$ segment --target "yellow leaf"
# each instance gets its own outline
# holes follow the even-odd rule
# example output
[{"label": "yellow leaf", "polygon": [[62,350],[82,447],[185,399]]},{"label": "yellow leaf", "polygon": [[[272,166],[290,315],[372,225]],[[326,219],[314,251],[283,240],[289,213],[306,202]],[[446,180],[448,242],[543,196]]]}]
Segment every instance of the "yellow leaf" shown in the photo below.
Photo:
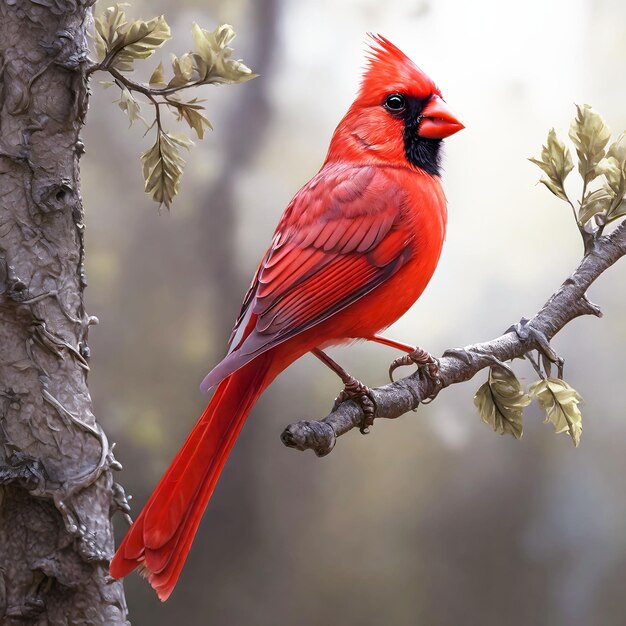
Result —
[{"label": "yellow leaf", "polygon": [[170,208],[173,199],[178,192],[180,181],[185,163],[184,159],[180,155],[179,148],[191,145],[188,139],[158,130],[156,140],[153,146],[141,154],[142,167],[145,184],[145,191],[151,196],[153,200]]},{"label": "yellow leaf", "polygon": [[192,34],[196,53],[198,54],[208,67],[212,67],[214,60],[214,54],[208,39],[205,34],[205,32],[197,23],[193,23],[192,28]]},{"label": "yellow leaf", "polygon": [[121,109],[126,112],[130,122],[130,125],[139,117],[140,107],[139,103],[135,100],[130,92],[127,88],[123,88],[122,91],[120,100],[118,104]]},{"label": "yellow leaf", "polygon": [[107,51],[105,42],[96,29],[93,35],[94,44],[95,48],[95,54],[97,62],[101,62],[104,60]]},{"label": "yellow leaf", "polygon": [[157,66],[150,77],[149,84],[157,86],[165,84],[165,80],[162,61]]},{"label": "yellow leaf", "polygon": [[589,183],[601,173],[597,167],[605,154],[605,149],[610,137],[610,131],[601,116],[589,106],[590,105],[576,105],[577,114],[570,127],[569,136],[575,145],[579,161],[579,171],[585,183]]},{"label": "yellow leaf", "polygon": [[503,434],[509,434],[517,439],[521,438],[523,431],[523,423],[522,418],[523,410],[530,402],[530,398],[523,390],[519,381],[513,372],[507,368],[501,367],[492,367],[489,371],[488,381],[480,387],[474,398],[474,403],[477,408],[482,421],[491,426],[496,433]]},{"label": "yellow leaf", "polygon": [[129,5],[117,3],[116,5],[109,7],[101,14],[94,18],[95,31],[94,36],[94,41],[96,50],[96,54],[98,61],[102,61],[106,55],[112,48],[117,36],[118,31],[126,25],[126,17],[122,7]]},{"label": "yellow leaf", "polygon": [[152,19],[147,22],[140,20],[121,26],[118,30],[118,38],[113,48],[118,50],[112,65],[121,71],[132,71],[134,60],[148,58],[171,37],[170,28],[162,15]]},{"label": "yellow leaf", "polygon": [[109,46],[112,44],[119,29],[126,24],[126,17],[122,7],[130,5],[122,3],[117,3],[116,5],[109,7],[101,14],[94,19],[96,31],[105,43]]},{"label": "yellow leaf", "polygon": [[233,51],[228,45],[236,35],[231,25],[225,24],[220,25],[213,31],[204,30],[194,23],[192,27],[192,33],[195,47],[194,62],[201,82],[207,84],[244,82],[257,76],[242,62],[231,58]]},{"label": "yellow leaf", "polygon": [[569,149],[565,145],[558,137],[554,129],[550,129],[546,143],[542,148],[540,159],[530,158],[529,160],[538,166],[545,173],[547,177],[540,180],[552,193],[563,200],[567,201],[567,196],[564,187],[564,183],[565,179],[573,169],[573,163]]},{"label": "yellow leaf", "polygon": [[607,221],[610,222],[622,217],[626,215],[626,199],[623,199],[617,206],[608,213],[607,217]]},{"label": "yellow leaf", "polygon": [[612,143],[607,152],[607,156],[613,158],[617,163],[624,173],[626,173],[626,132],[620,135],[617,140]]},{"label": "yellow leaf", "polygon": [[626,133],[622,133],[615,142],[612,143],[607,152],[607,165],[604,169],[603,173],[606,179],[606,185],[613,193],[613,198],[607,213],[607,220],[609,222],[624,216],[626,212]]},{"label": "yellow leaf", "polygon": [[194,64],[192,54],[186,53],[179,58],[172,54],[172,67],[174,75],[168,84],[168,87],[179,87],[188,84],[193,77],[194,71]]},{"label": "yellow leaf", "polygon": [[199,139],[203,139],[205,129],[213,130],[208,119],[199,112],[205,109],[199,102],[202,102],[196,98],[186,103],[169,98],[167,103],[176,110],[178,121],[185,120],[191,128],[195,130]]},{"label": "yellow leaf", "polygon": [[582,429],[582,416],[578,406],[582,399],[578,392],[561,379],[550,377],[532,384],[529,391],[539,402],[546,412],[546,422],[552,422],[557,433],[568,432],[573,440],[575,446],[579,445]]},{"label": "yellow leaf", "polygon": [[606,213],[611,203],[612,195],[606,188],[602,187],[592,192],[587,192],[579,210],[579,217],[578,217],[580,224],[584,224],[595,215],[601,213]]}]

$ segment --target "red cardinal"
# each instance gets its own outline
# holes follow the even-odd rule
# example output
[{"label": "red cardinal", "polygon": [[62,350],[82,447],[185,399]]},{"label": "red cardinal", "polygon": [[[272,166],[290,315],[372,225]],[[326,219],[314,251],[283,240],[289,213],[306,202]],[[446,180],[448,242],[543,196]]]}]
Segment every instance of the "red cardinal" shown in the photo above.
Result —
[{"label": "red cardinal", "polygon": [[118,579],[139,567],[163,601],[169,597],[177,581],[202,516],[229,453],[252,406],[273,379],[299,357],[310,351],[338,372],[353,394],[361,398],[368,389],[353,380],[320,350],[326,346],[346,343],[358,338],[376,341],[409,352],[414,348],[376,335],[404,314],[423,292],[439,261],[447,219],[446,200],[439,181],[441,140],[464,128],[444,102],[435,83],[384,37],[375,35],[358,96],[334,132],[323,168],[292,199],[278,225],[270,247],[262,258],[230,338],[228,354],[205,378],[200,388],[204,391],[217,387],[211,401],[120,546],[110,565],[110,574]]}]

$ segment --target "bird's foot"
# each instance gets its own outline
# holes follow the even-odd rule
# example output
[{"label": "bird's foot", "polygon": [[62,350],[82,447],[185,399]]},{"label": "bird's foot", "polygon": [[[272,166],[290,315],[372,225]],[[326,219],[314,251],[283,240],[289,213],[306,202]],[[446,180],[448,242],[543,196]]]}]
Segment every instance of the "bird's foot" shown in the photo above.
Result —
[{"label": "bird's foot", "polygon": [[437,386],[441,385],[439,365],[439,361],[429,353],[418,347],[415,350],[395,359],[390,365],[388,371],[391,382],[394,382],[393,373],[399,367],[413,364],[417,366],[419,372],[424,374],[433,380]]},{"label": "bird's foot", "polygon": [[[523,317],[520,322],[510,327],[506,332],[515,332],[521,340],[532,340],[538,345],[537,352],[541,355],[544,369],[547,376],[551,376],[551,368],[552,364],[556,365],[558,378],[563,379],[564,359],[557,354],[550,344],[550,341],[546,335],[529,324],[529,320]],[[536,364],[532,358],[530,353],[526,353],[536,370]]]},{"label": "bird's foot", "polygon": [[333,410],[337,409],[339,405],[347,400],[351,400],[360,406],[363,412],[364,417],[360,427],[361,434],[369,434],[369,428],[373,423],[375,415],[375,403],[373,395],[370,389],[365,385],[349,374],[344,380],[344,388],[340,393],[335,400]]},{"label": "bird's foot", "polygon": [[364,417],[360,427],[360,433],[365,434],[369,433],[369,428],[373,423],[376,407],[373,395],[370,389],[351,375],[343,368],[319,348],[313,348],[312,353],[339,376],[344,384],[344,388],[335,400],[333,410],[336,410],[341,403],[347,400],[352,400],[361,407]]}]

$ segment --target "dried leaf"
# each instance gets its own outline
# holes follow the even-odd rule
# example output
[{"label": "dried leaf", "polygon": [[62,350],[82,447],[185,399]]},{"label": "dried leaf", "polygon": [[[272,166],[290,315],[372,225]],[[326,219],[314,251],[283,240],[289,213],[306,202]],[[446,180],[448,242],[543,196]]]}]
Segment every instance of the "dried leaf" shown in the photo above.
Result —
[{"label": "dried leaf", "polygon": [[148,58],[171,37],[170,28],[162,15],[147,21],[137,20],[127,25],[121,26],[118,31],[118,38],[113,48],[118,50],[114,58],[113,66],[121,71],[132,71],[134,60]]},{"label": "dried leaf", "polygon": [[582,429],[582,416],[578,406],[582,399],[578,392],[561,379],[550,377],[544,380],[540,380],[532,384],[529,391],[539,402],[546,412],[546,422],[552,422],[557,433],[568,432],[573,440],[575,446],[579,445]]},{"label": "dried leaf", "polygon": [[205,129],[213,130],[209,120],[199,111],[204,111],[204,107],[200,103],[202,101],[195,98],[186,103],[169,98],[167,103],[176,109],[178,121],[185,120],[191,128],[195,130],[199,139],[203,139]]},{"label": "dried leaf", "polygon": [[618,137],[618,139],[611,144],[607,152],[607,157],[610,157],[616,160],[619,165],[624,173],[626,173],[626,131]]},{"label": "dried leaf", "polygon": [[523,431],[522,415],[523,410],[530,402],[530,398],[523,390],[519,381],[513,372],[507,368],[501,367],[491,367],[489,373],[488,381],[479,388],[474,398],[474,403],[477,408],[482,421],[491,426],[496,433],[503,434],[507,433],[518,439],[522,437]]},{"label": "dried leaf", "polygon": [[204,30],[198,25],[194,23],[192,28],[195,50],[193,57],[200,81],[205,84],[226,83],[238,83],[247,81],[257,76],[240,60],[235,60],[231,58],[233,51],[228,45],[236,35],[231,25],[225,24],[220,25],[213,31]]},{"label": "dried leaf", "polygon": [[623,199],[620,204],[610,211],[607,216],[607,221],[610,222],[622,217],[626,215],[626,199]]},{"label": "dried leaf", "polygon": [[188,84],[194,76],[194,60],[191,54],[186,53],[179,57],[172,55],[172,67],[174,75],[168,84],[168,87],[179,87]]},{"label": "dried leaf", "polygon": [[102,61],[106,55],[112,48],[117,36],[118,31],[126,25],[126,17],[122,7],[129,5],[119,3],[109,7],[101,14],[94,18],[95,31],[94,38],[97,60]]},{"label": "dried leaf", "polygon": [[548,178],[542,178],[539,182],[543,184],[556,196],[564,200],[568,200],[562,184]]},{"label": "dried leaf", "polygon": [[187,137],[181,133],[168,133],[168,136],[171,141],[183,148],[188,149],[195,144]]},{"label": "dried leaf", "polygon": [[606,213],[610,205],[613,196],[606,188],[602,187],[592,192],[587,192],[579,210],[579,223],[584,225],[586,222],[597,214]]},{"label": "dried leaf", "polygon": [[164,70],[162,62],[159,63],[151,75],[148,83],[152,86],[158,86],[165,85],[165,81]]},{"label": "dried leaf", "polygon": [[141,159],[146,192],[151,196],[153,200],[170,208],[173,199],[178,192],[180,181],[185,163],[180,154],[180,147],[188,148],[192,143],[183,136],[167,133],[158,129],[155,144],[141,155]]},{"label": "dried leaf", "polygon": [[614,194],[618,193],[620,185],[620,180],[622,177],[621,167],[617,159],[611,156],[607,156],[601,160],[598,166],[601,175],[603,175],[606,181],[606,186],[608,190]]},{"label": "dried leaf", "polygon": [[148,21],[138,20],[128,23],[126,16],[122,8],[125,4],[117,4],[108,8],[94,19],[95,24],[94,43],[98,60],[102,61],[105,57],[110,56],[110,65],[121,71],[131,71],[133,67],[133,60],[141,58],[147,58],[171,36],[170,29],[163,16],[156,17]]},{"label": "dried leaf", "polygon": [[589,106],[590,105],[576,105],[577,114],[570,127],[569,136],[575,145],[579,161],[578,169],[585,183],[589,183],[601,173],[597,166],[605,155],[605,149],[610,137],[610,131],[601,116]]},{"label": "dried leaf", "polygon": [[607,221],[612,221],[624,216],[625,212],[626,180],[626,133],[622,133],[615,142],[612,143],[607,152],[606,164],[603,173],[606,180],[606,185],[613,193],[613,198],[607,213]]},{"label": "dried leaf", "polygon": [[205,35],[203,30],[197,23],[193,23],[192,28],[192,34],[194,42],[195,51],[209,68],[214,64],[214,59],[215,55],[207,37]]},{"label": "dried leaf", "polygon": [[573,163],[569,149],[565,145],[557,136],[555,130],[551,129],[548,134],[546,143],[542,148],[540,159],[530,158],[529,160],[538,166],[545,173],[547,177],[540,180],[554,195],[566,201],[568,200],[564,187],[564,181],[573,168]]},{"label": "dried leaf", "polygon": [[606,157],[602,158],[594,170],[600,175],[604,176],[604,180],[601,187],[585,195],[579,214],[580,223],[584,224],[588,219],[594,217],[597,224],[602,225],[620,218],[625,215],[626,175],[626,135],[622,134],[608,149]]},{"label": "dried leaf", "polygon": [[106,55],[106,44],[97,30],[95,30],[92,37],[94,42],[95,54],[96,59],[98,62],[102,62]]},{"label": "dried leaf", "polygon": [[122,88],[121,97],[118,104],[121,109],[126,112],[130,122],[129,126],[139,117],[140,107],[139,103],[134,98],[127,88]]}]

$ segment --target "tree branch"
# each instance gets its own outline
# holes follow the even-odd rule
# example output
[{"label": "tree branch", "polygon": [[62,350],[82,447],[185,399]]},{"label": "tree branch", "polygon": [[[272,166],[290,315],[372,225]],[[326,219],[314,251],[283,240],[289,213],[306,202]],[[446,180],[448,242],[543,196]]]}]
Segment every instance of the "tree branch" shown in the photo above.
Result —
[{"label": "tree branch", "polygon": [[182,85],[171,87],[151,87],[145,84],[134,81],[115,68],[107,66],[103,63],[93,68],[108,72],[116,79],[116,83],[122,84],[130,91],[135,91],[147,96],[152,102],[157,95],[165,97],[179,92],[183,90],[197,87],[206,84],[211,84],[199,80],[190,82]]},{"label": "tree branch", "polygon": [[[527,322],[490,341],[471,345],[462,350],[446,351],[440,360],[440,387],[431,379],[417,373],[391,384],[371,390],[376,405],[375,418],[394,419],[417,407],[423,400],[435,397],[441,389],[473,378],[476,373],[497,361],[501,362],[523,357],[532,350],[548,351],[556,356],[546,343],[574,318],[588,314],[601,316],[600,309],[589,301],[585,294],[592,283],[607,269],[626,253],[626,222],[622,222],[610,235],[597,238],[592,250],[586,255],[571,276],[567,278],[541,309]],[[364,414],[358,404],[346,400],[321,421],[300,421],[289,425],[280,436],[286,446],[302,450],[311,449],[320,457],[331,452],[338,437],[361,425]]]}]

